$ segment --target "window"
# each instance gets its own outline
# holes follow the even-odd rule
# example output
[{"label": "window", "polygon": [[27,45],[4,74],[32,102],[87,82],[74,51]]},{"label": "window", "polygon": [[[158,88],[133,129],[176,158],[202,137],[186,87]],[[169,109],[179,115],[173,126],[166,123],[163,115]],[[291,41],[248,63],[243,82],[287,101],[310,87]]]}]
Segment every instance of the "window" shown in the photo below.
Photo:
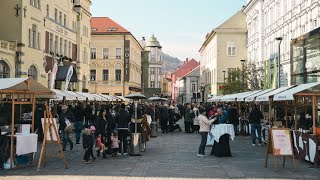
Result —
[{"label": "window", "polygon": [[103,48],[103,59],[108,59],[109,57],[109,49],[107,48]]},{"label": "window", "polygon": [[50,11],[49,4],[47,4],[46,9],[47,17],[51,16],[50,15]]},{"label": "window", "polygon": [[66,26],[67,26],[67,17],[65,13],[64,16],[64,21],[63,25]]},{"label": "window", "polygon": [[119,69],[115,70],[115,81],[121,81],[121,71],[122,70]]},{"label": "window", "polygon": [[30,0],[30,5],[36,8],[40,9],[40,0]]},{"label": "window", "polygon": [[62,12],[60,10],[59,15],[59,23],[62,24]]},{"label": "window", "polygon": [[58,19],[58,11],[55,7],[55,20],[57,23]]},{"label": "window", "polygon": [[155,68],[150,68],[150,74],[153,75],[155,74]]},{"label": "window", "polygon": [[109,70],[103,70],[103,78],[102,76],[103,81],[108,81],[109,79]]},{"label": "window", "polygon": [[68,49],[69,47],[68,53],[68,57],[71,58],[71,52],[72,54],[71,50],[72,52],[71,47],[71,42],[69,42],[69,46]]},{"label": "window", "polygon": [[64,56],[67,56],[67,40],[65,40],[64,43]]},{"label": "window", "polygon": [[121,59],[121,48],[116,48],[116,59]]},{"label": "window", "polygon": [[60,55],[64,54],[63,53],[63,41],[61,37],[60,40],[60,46],[59,44],[60,50]]},{"label": "window", "polygon": [[38,48],[38,46],[37,42],[41,40],[37,38],[38,33],[37,32],[37,26],[34,24],[33,24],[31,29],[29,29],[29,47],[34,48]]},{"label": "window", "polygon": [[32,65],[32,67],[31,65],[29,69],[28,70],[28,77],[33,78],[31,79],[37,80],[37,71],[36,67]]},{"label": "window", "polygon": [[155,88],[155,81],[151,81],[150,83],[150,87],[153,88]]},{"label": "window", "polygon": [[54,49],[53,48],[53,35],[54,34],[50,33],[49,40],[49,44],[50,48],[49,46],[50,51],[52,51],[52,53]]},{"label": "window", "polygon": [[96,70],[90,70],[90,81],[96,81]]},{"label": "window", "polygon": [[33,6],[34,6],[34,0],[30,0],[30,5]]},{"label": "window", "polygon": [[40,49],[40,40],[41,42],[40,37],[40,33],[38,31],[37,40],[37,49]]},{"label": "window", "polygon": [[91,48],[91,59],[96,59],[96,48]]},{"label": "window", "polygon": [[10,72],[9,67],[4,61],[0,61],[0,78],[9,78],[10,76]]},{"label": "window", "polygon": [[193,81],[191,88],[191,91],[194,91],[192,92],[196,91],[196,85]]},{"label": "window", "polygon": [[87,52],[86,47],[84,47],[83,54],[83,63],[87,63]]},{"label": "window", "polygon": [[234,42],[227,42],[227,55],[230,56],[236,56],[236,43]]}]

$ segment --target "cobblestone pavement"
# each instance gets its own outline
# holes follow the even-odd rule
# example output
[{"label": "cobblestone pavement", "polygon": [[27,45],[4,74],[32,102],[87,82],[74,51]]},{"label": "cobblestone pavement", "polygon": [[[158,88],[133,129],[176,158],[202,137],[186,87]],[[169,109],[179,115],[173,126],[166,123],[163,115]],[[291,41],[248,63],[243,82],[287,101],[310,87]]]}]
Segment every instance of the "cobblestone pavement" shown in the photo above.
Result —
[{"label": "cobblestone pavement", "polygon": [[[248,136],[237,136],[234,142],[230,141],[232,153],[233,157],[223,158],[219,158],[210,156],[203,158],[196,157],[196,153],[200,142],[200,136],[197,134],[186,134],[182,132],[174,132],[176,133],[161,134],[156,138],[152,138],[148,144],[146,152],[141,156],[129,156],[109,157],[106,159],[99,158],[91,164],[83,164],[82,159],[84,152],[81,145],[77,145],[72,151],[67,151],[66,155],[69,165],[69,169],[64,169],[63,161],[56,158],[48,158],[46,168],[42,168],[39,175],[36,175],[36,166],[21,169],[6,171],[0,171],[0,179],[11,180],[36,180],[40,179],[53,180],[59,179],[72,180],[96,180],[101,179],[124,180],[160,180],[164,179],[168,180],[185,179],[189,180],[198,179],[204,180],[209,179],[320,179],[320,169],[316,168],[311,168],[311,165],[305,162],[297,160],[297,168],[296,173],[292,171],[291,159],[287,160],[287,164],[286,168],[281,168],[279,159],[279,169],[276,173],[273,168],[273,162],[271,157],[269,160],[269,168],[264,168],[265,152],[265,147],[252,147]],[[211,152],[211,147],[206,147],[207,154]]]}]

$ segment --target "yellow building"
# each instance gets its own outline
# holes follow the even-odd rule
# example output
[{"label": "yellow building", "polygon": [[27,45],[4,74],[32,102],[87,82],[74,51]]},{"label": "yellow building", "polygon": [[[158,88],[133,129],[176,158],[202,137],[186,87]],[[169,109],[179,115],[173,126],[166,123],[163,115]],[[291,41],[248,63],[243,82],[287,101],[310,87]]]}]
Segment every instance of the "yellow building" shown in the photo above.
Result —
[{"label": "yellow building", "polygon": [[170,71],[169,73],[167,73],[163,75],[162,74],[161,81],[161,92],[162,96],[167,98],[170,97],[171,97],[172,93],[172,79]]},{"label": "yellow building", "polygon": [[13,77],[15,76],[14,68],[13,64],[14,66],[16,59],[16,50],[17,48],[16,43],[9,42],[1,40],[0,41],[0,78],[6,78]]},{"label": "yellow building", "polygon": [[141,53],[143,49],[135,37],[127,30],[108,17],[91,17],[91,46],[90,55],[91,59],[90,66],[90,80],[89,91],[100,94],[106,94],[120,96],[124,96],[133,93],[141,92]]},{"label": "yellow building", "polygon": [[91,0],[71,0],[73,1],[60,0],[2,0],[0,8],[0,20],[1,24],[0,39],[7,41],[13,42],[17,45],[16,56],[16,61],[12,62],[7,62],[11,72],[9,77],[32,77],[45,86],[49,86],[50,76],[52,69],[52,64],[65,60],[64,65],[68,66],[72,65],[77,72],[75,77],[78,82],[73,84],[70,88],[79,90],[86,89],[86,80],[88,76],[89,68],[89,55],[90,29],[90,12]]}]

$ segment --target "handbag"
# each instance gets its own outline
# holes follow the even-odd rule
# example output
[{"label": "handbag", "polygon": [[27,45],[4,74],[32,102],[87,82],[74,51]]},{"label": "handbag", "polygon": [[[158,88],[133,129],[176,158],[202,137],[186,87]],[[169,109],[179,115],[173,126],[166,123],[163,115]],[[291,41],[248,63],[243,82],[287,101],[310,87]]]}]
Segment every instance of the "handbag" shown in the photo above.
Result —
[{"label": "handbag", "polygon": [[72,124],[67,118],[66,120],[65,123],[66,121],[66,126],[64,130],[64,132],[69,133],[73,132],[74,126],[73,122]]}]

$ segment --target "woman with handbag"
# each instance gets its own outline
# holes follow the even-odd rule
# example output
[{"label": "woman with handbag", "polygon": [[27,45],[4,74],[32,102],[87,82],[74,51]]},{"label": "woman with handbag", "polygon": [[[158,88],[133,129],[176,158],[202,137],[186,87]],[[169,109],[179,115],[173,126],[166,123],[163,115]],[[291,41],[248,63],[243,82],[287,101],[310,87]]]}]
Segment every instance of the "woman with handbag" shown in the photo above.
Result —
[{"label": "woman with handbag", "polygon": [[70,134],[73,130],[74,125],[70,122],[74,122],[75,119],[71,111],[68,111],[68,107],[65,105],[62,106],[62,111],[60,115],[59,116],[59,120],[60,126],[59,124],[59,129],[61,132],[62,137],[62,141],[63,151],[67,150],[66,149],[67,142],[69,142],[70,146],[70,150],[74,149],[73,148],[73,143],[69,136],[69,132]]}]

